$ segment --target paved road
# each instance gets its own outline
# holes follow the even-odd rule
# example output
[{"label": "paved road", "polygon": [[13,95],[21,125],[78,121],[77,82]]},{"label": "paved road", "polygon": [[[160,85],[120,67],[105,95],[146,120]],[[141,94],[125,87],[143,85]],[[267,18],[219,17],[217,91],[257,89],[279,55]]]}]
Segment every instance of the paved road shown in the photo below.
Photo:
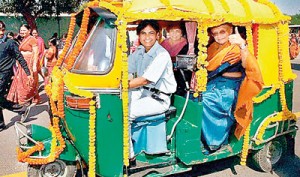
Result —
[{"label": "paved road", "polygon": [[[197,166],[191,173],[182,174],[179,176],[194,176],[217,177],[300,177],[300,131],[298,131],[296,138],[296,157],[293,159],[291,159],[280,166],[280,168],[272,173],[265,173],[254,170],[250,167],[246,166],[240,166],[238,157],[231,158]],[[17,162],[16,153],[16,136],[15,131],[13,126],[14,122],[20,120],[20,117],[14,113],[8,111],[4,111],[5,121],[9,128],[0,133],[0,176],[5,176],[11,174],[16,174],[9,177],[13,176],[18,177],[25,176],[26,173],[21,173],[26,171],[26,164],[21,163]],[[38,124],[47,127],[49,124],[48,105],[46,101],[46,96],[44,92],[41,92],[44,103],[33,108],[30,114],[30,119],[24,124]],[[294,89],[293,112],[300,112],[300,55],[298,58],[292,61],[292,67],[295,73],[299,76],[295,82]],[[297,122],[298,126],[300,127],[300,121]]]}]

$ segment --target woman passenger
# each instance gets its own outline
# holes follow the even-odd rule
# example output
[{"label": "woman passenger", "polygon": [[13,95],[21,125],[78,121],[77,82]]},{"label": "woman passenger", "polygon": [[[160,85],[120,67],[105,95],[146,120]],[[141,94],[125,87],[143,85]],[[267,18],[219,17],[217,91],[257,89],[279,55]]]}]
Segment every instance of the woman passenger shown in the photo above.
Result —
[{"label": "woman passenger", "polygon": [[[186,32],[184,24],[179,22],[173,22],[168,25],[167,30],[169,37],[164,40],[161,44],[169,53],[174,64],[176,61],[176,56],[179,55],[186,55],[188,51],[188,43],[186,38],[185,37]],[[174,69],[174,72],[175,78],[177,82],[177,87],[176,94],[179,95],[184,96],[186,92],[185,89],[186,88],[185,81],[182,75],[179,70]],[[191,77],[191,71],[186,71],[184,72],[186,80],[190,81]]]},{"label": "woman passenger", "polygon": [[7,99],[11,101],[22,105],[26,103],[30,104],[31,103],[35,103],[32,105],[39,103],[40,99],[38,91],[38,77],[37,72],[38,58],[38,46],[37,41],[34,37],[30,35],[31,33],[31,29],[29,25],[25,24],[23,24],[20,28],[20,34],[23,38],[22,42],[20,44],[19,49],[27,63],[28,67],[33,75],[33,81],[30,82],[30,84],[27,84],[27,76],[23,69],[20,67],[17,68],[16,76],[15,74]]},{"label": "woman passenger", "polygon": [[207,65],[208,77],[207,90],[203,94],[203,104],[202,135],[202,139],[209,154],[219,149],[223,144],[227,144],[229,135],[232,125],[236,122],[235,136],[239,139],[244,133],[247,127],[250,123],[252,119],[253,104],[252,99],[255,96],[261,91],[263,83],[262,78],[258,64],[254,56],[249,51],[247,47],[246,42],[239,33],[236,26],[235,33],[237,34],[232,34],[233,28],[231,24],[227,23],[210,28],[210,35],[214,38],[214,42],[210,45],[207,52],[208,56],[207,60],[209,64]]}]

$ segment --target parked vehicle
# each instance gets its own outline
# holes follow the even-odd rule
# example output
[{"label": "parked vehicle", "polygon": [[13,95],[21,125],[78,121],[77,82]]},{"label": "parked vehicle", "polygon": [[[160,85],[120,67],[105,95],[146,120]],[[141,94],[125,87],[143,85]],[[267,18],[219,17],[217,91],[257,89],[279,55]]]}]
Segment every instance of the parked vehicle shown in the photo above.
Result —
[{"label": "parked vehicle", "polygon": [[[207,1],[201,0],[132,0],[123,2],[117,1],[93,1],[82,11],[72,15],[66,44],[52,73],[52,82],[44,88],[50,99],[50,103],[53,116],[51,125],[49,129],[38,125],[27,125],[17,122],[15,126],[19,140],[18,155],[19,161],[28,163],[28,176],[52,176],[67,177],[74,176],[81,169],[88,168],[88,176],[145,176],[163,176],[190,171],[193,165],[209,162],[237,155],[241,155],[241,164],[245,165],[248,154],[252,156],[257,167],[268,173],[274,167],[288,154],[294,154],[294,140],[297,129],[296,116],[292,113],[293,87],[293,81],[296,77],[291,68],[288,45],[288,23],[290,17],[283,15],[275,5],[266,0],[232,0],[228,1],[212,0]],[[199,51],[195,60],[186,60],[187,65],[196,63],[198,72],[202,73],[197,81],[200,85],[192,94],[196,97],[173,95],[174,100],[170,109],[162,115],[151,116],[141,120],[146,124],[141,127],[146,131],[161,131],[162,139],[157,141],[166,142],[167,152],[156,154],[141,153],[136,156],[137,164],[134,168],[129,163],[128,106],[128,67],[127,58],[129,54],[130,42],[136,40],[134,33],[137,23],[144,19],[154,19],[159,21],[163,30],[170,21],[193,22],[197,24],[197,38]],[[214,153],[206,155],[202,151],[201,134],[202,106],[201,93],[205,90],[206,82],[206,48],[209,38],[206,29],[226,22],[244,29],[250,51],[257,57],[263,75],[264,85],[263,91],[254,99],[254,108],[253,119],[244,136],[239,140],[232,134],[229,138],[229,144]],[[76,23],[80,27],[78,34],[74,34]],[[146,146],[153,147],[152,141],[146,141]],[[192,95],[188,89],[187,95]]]}]

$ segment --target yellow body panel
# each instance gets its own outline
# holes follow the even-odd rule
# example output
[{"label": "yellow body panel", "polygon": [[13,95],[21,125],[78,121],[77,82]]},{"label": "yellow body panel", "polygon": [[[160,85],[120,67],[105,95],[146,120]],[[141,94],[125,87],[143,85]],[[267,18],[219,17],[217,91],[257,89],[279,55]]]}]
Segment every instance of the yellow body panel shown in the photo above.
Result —
[{"label": "yellow body panel", "polygon": [[78,74],[70,72],[66,72],[66,76],[64,77],[68,77],[70,79],[70,83],[75,86],[81,88],[89,88],[93,89],[98,88],[119,88],[121,83],[121,62],[122,58],[121,55],[121,51],[119,47],[116,47],[116,53],[114,63],[112,69],[108,74],[104,75],[96,75]]},{"label": "yellow body panel", "polygon": [[264,84],[268,86],[278,82],[279,81],[278,68],[279,61],[278,58],[278,48],[277,35],[276,26],[270,25],[260,25],[258,35],[259,35],[258,52],[258,60],[263,76]]}]

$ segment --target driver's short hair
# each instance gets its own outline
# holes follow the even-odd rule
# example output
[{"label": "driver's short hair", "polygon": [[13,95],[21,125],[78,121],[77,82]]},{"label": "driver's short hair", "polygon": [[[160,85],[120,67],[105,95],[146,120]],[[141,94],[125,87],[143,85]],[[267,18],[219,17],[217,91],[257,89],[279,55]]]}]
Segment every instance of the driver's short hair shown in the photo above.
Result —
[{"label": "driver's short hair", "polygon": [[158,33],[159,31],[159,26],[158,21],[154,20],[145,20],[141,21],[137,27],[137,35],[139,35],[141,31],[149,25]]}]

